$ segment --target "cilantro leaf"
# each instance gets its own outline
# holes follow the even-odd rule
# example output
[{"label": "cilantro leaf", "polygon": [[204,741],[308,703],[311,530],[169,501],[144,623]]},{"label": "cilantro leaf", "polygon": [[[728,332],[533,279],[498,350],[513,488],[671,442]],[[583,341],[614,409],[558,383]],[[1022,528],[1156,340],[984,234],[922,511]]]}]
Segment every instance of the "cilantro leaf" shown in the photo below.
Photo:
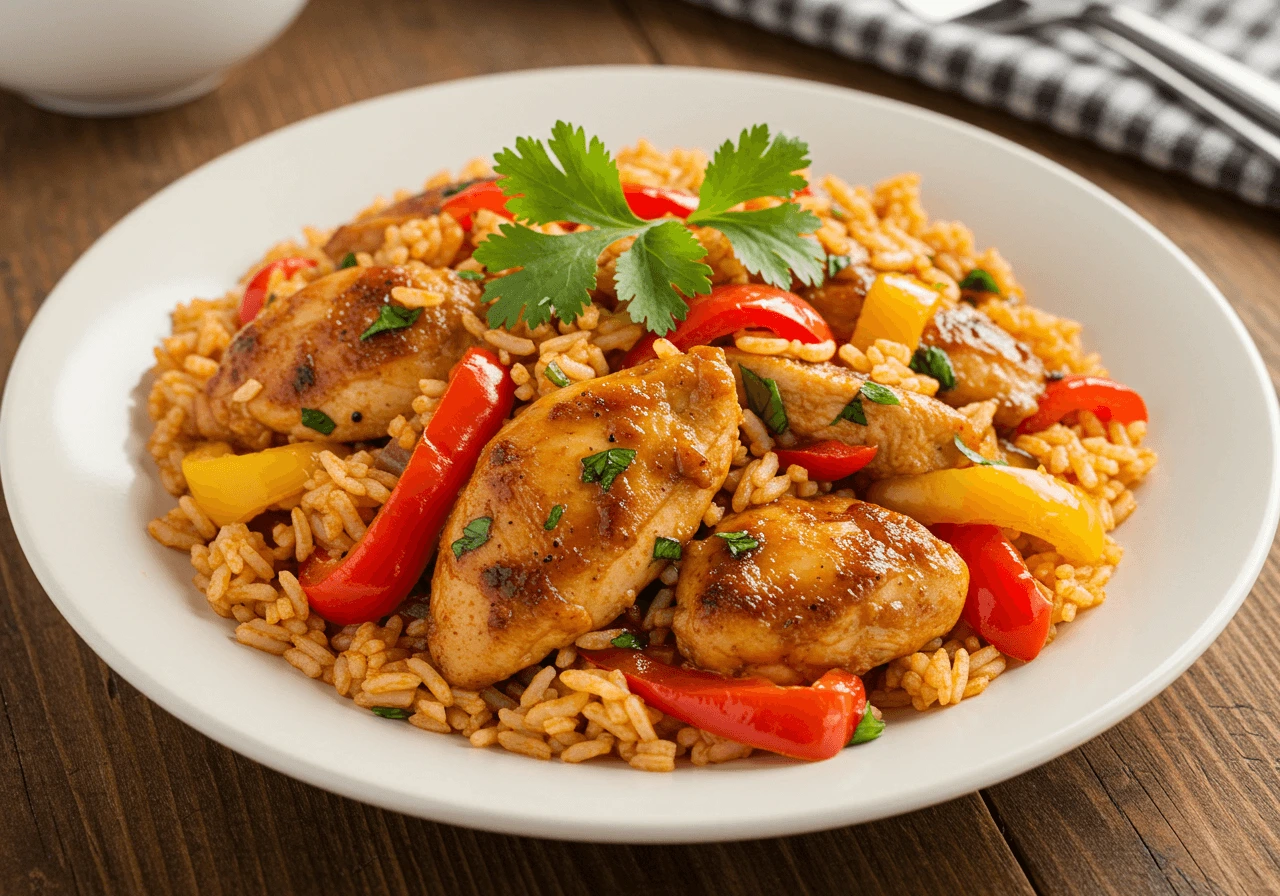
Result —
[{"label": "cilantro leaf", "polygon": [[979,268],[974,268],[958,283],[961,290],[999,294],[999,287],[994,277],[986,270]]},{"label": "cilantro leaf", "polygon": [[340,270],[356,266],[358,263],[354,253],[349,251],[341,259],[336,268],[338,270]]},{"label": "cilantro leaf", "polygon": [[380,333],[393,331],[408,328],[419,318],[423,309],[419,308],[411,309],[393,304],[380,305],[378,318],[360,335],[360,340],[364,341]]},{"label": "cilantro leaf", "polygon": [[674,539],[662,536],[656,536],[652,555],[654,560],[680,560],[682,555],[682,548],[680,542]]},{"label": "cilantro leaf", "polygon": [[[516,138],[515,150],[503,149],[495,155],[495,170],[504,193],[510,197],[507,207],[515,216],[537,224],[569,221],[605,229],[642,227],[645,223],[631,211],[624,197],[616,165],[601,141],[593,136],[588,143],[584,130],[563,121],[557,121],[546,144],[529,137]],[[550,158],[548,147],[559,163],[559,168]],[[486,264],[492,270],[503,270]]]},{"label": "cilantro leaf", "polygon": [[737,146],[727,139],[718,149],[707,167],[701,189],[698,209],[689,217],[690,223],[705,223],[707,218],[725,212],[739,203],[766,196],[787,197],[808,184],[804,176],[792,173],[809,165],[808,146],[804,141],[779,134],[772,139],[768,125],[759,124],[741,131]]},{"label": "cilantro leaf", "polygon": [[[642,220],[627,205],[617,166],[601,141],[560,120],[546,142],[523,136],[495,156],[497,173],[511,213],[533,225],[565,221],[589,227],[566,234],[545,234],[517,224],[504,224],[478,247],[473,256],[491,272],[504,272],[487,282],[482,300],[490,304],[488,325],[513,327],[521,318],[532,328],[554,317],[573,321],[591,299],[599,256],[610,244],[630,236],[633,244],[618,255],[615,284],[631,318],[657,334],[667,333],[687,312],[687,298],[711,291],[706,251],[683,223],[670,219]],[[789,287],[793,278],[814,286],[823,280],[826,261],[817,241],[805,236],[818,228],[819,219],[793,202],[747,212],[728,211],[745,200],[768,196],[788,196],[807,182],[793,171],[808,164],[806,143],[792,138],[772,136],[764,124],[743,130],[737,145],[726,141],[707,170],[698,207],[686,223],[714,228],[724,234],[747,269],[778,287]]]},{"label": "cilantro leaf", "polygon": [[826,271],[825,256],[819,242],[801,235],[814,232],[820,225],[819,218],[795,204],[787,202],[771,208],[736,212],[727,212],[699,220],[698,224],[719,230],[730,242],[738,259],[750,273],[758,274],[769,284],[782,289],[790,289],[793,276],[806,285],[816,286],[823,281]]},{"label": "cilantro leaf", "polygon": [[745,531],[736,531],[738,532],[715,533],[715,536],[724,540],[732,558],[737,559],[743,554],[760,546],[762,542]]},{"label": "cilantro leaf", "polygon": [[451,546],[455,558],[459,558],[465,553],[476,549],[485,544],[489,539],[492,522],[492,517],[482,517],[473,520],[466,525],[463,530],[463,536],[453,542]]},{"label": "cilantro leaf", "polygon": [[868,380],[863,383],[860,390],[860,395],[878,404],[887,405],[900,405],[900,401],[893,391],[886,387]]},{"label": "cilantro leaf", "polygon": [[637,452],[633,449],[613,448],[581,459],[583,470],[581,481],[585,483],[599,483],[603,491],[607,492],[620,474],[626,470],[635,459]]},{"label": "cilantro leaf", "polygon": [[1007,461],[990,459],[985,457],[965,444],[958,432],[954,437],[954,443],[957,448],[965,457],[976,465],[985,466],[1008,466]]},{"label": "cilantro leaf", "polygon": [[558,504],[553,506],[543,526],[544,530],[549,531],[555,529],[562,517],[566,506],[562,504]]},{"label": "cilantro leaf", "polygon": [[841,411],[832,421],[830,425],[835,425],[843,420],[847,420],[863,426],[867,426],[867,419],[859,396],[855,396]]},{"label": "cilantro leaf", "polygon": [[948,355],[944,350],[935,346],[929,346],[921,345],[914,353],[910,363],[910,370],[929,376],[938,381],[939,385],[939,391],[946,391],[952,389],[956,386],[956,378]]},{"label": "cilantro leaf", "polygon": [[850,741],[849,746],[857,745],[871,741],[879,737],[886,727],[886,723],[882,720],[875,717],[869,706],[861,719]]},{"label": "cilantro leaf", "polygon": [[645,644],[637,634],[629,631],[624,631],[610,641],[611,645],[619,648],[640,650],[644,648]]},{"label": "cilantro leaf", "polygon": [[744,366],[740,366],[745,391],[749,408],[776,434],[780,435],[787,431],[790,424],[775,380],[763,378]]},{"label": "cilantro leaf", "polygon": [[409,718],[411,713],[405,709],[396,707],[391,707],[375,706],[370,708],[374,714],[383,718],[399,720],[405,720]]},{"label": "cilantro leaf", "polygon": [[639,235],[629,250],[618,258],[616,281],[618,300],[629,303],[628,310],[632,320],[645,325],[648,330],[661,335],[673,329],[676,321],[687,315],[688,307],[680,292],[688,296],[710,292],[712,269],[701,261],[707,252],[690,231],[678,221],[668,220],[646,230]]},{"label": "cilantro leaf", "polygon": [[455,271],[456,276],[464,280],[477,281],[484,279],[484,274],[479,271],[465,269]]},{"label": "cilantro leaf", "polygon": [[492,271],[503,271],[517,267],[522,269],[488,281],[482,297],[482,302],[494,302],[487,315],[489,327],[514,327],[522,317],[531,328],[549,321],[553,311],[560,320],[573,321],[590,302],[590,292],[596,286],[596,261],[607,246],[630,232],[598,229],[559,235],[546,234],[515,224],[502,224],[498,232],[479,244],[473,257]]},{"label": "cilantro leaf", "polygon": [[314,430],[324,435],[330,435],[336,427],[336,423],[326,414],[320,410],[303,407],[301,411],[301,422],[303,426]]}]

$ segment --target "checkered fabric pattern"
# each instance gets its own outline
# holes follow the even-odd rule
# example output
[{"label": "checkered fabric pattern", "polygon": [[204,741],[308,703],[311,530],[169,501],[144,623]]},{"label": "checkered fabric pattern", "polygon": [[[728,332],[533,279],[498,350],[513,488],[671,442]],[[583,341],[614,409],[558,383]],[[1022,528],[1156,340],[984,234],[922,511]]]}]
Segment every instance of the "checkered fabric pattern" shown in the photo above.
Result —
[{"label": "checkered fabric pattern", "polygon": [[[1174,171],[1257,204],[1280,208],[1280,170],[1235,137],[1168,94],[1086,32],[1066,25],[1045,26],[1031,35],[999,35],[964,24],[929,25],[899,7],[891,0],[688,0],[696,4],[943,89],[1091,141],[1106,149],[1134,156],[1159,169]],[[1280,4],[1272,0],[1135,0],[1132,4],[1275,79],[1280,75]]]}]

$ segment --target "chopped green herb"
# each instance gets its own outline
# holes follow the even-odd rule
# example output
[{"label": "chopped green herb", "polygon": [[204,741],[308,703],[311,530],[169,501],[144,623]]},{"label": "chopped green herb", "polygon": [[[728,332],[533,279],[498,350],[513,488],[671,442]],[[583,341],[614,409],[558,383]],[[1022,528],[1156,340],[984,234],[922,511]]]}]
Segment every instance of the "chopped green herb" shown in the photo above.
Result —
[{"label": "chopped green herb", "polygon": [[619,648],[640,650],[644,648],[646,645],[637,634],[628,631],[624,631],[609,642],[614,646]]},{"label": "chopped green herb", "polygon": [[847,420],[863,426],[867,426],[867,421],[860,397],[855,396],[841,411],[832,422],[830,425],[835,425],[843,420]]},{"label": "chopped green herb", "polygon": [[716,537],[724,539],[732,558],[738,558],[743,554],[760,546],[761,542],[745,531],[716,533]]},{"label": "chopped green herb", "polygon": [[868,707],[857,727],[849,743],[850,746],[869,742],[879,737],[882,733],[886,726],[885,722],[875,717]]},{"label": "chopped green herb", "polygon": [[891,389],[868,380],[864,382],[860,390],[860,395],[875,403],[883,405],[900,405],[899,399]]},{"label": "chopped green herb", "polygon": [[787,416],[778,387],[774,380],[761,377],[753,371],[743,366],[741,370],[749,408],[776,434],[786,433],[789,425]]},{"label": "chopped green herb", "polygon": [[358,263],[354,252],[348,252],[342,257],[337,266],[337,270],[341,270],[356,266]]},{"label": "chopped green herb", "polygon": [[326,414],[322,411],[310,408],[301,408],[301,424],[324,435],[330,435],[336,427],[336,423]]},{"label": "chopped green herb", "polygon": [[848,216],[844,209],[837,205],[833,204],[831,208],[831,212],[832,216],[839,220],[846,220]]},{"label": "chopped green herb", "polygon": [[990,459],[983,456],[966,445],[958,432],[954,437],[954,442],[958,450],[968,459],[975,464],[985,466],[1008,466],[1007,461]]},{"label": "chopped green herb", "polygon": [[556,504],[551,510],[543,526],[544,530],[551,531],[557,526],[561,519],[565,509],[565,505],[561,504]]},{"label": "chopped green herb", "polygon": [[425,618],[430,615],[430,604],[421,600],[416,600],[403,606],[400,612],[415,618]]},{"label": "chopped green herb", "polygon": [[551,361],[546,366],[544,370],[544,374],[548,380],[558,387],[564,387],[570,385],[571,381],[555,361]]},{"label": "chopped green herb", "polygon": [[405,720],[409,718],[411,714],[408,710],[396,707],[391,707],[375,706],[370,709],[374,714],[383,718],[399,720]]},{"label": "chopped green herb", "polygon": [[843,420],[847,420],[863,426],[867,425],[867,420],[862,403],[862,397],[875,403],[885,405],[899,405],[900,401],[893,391],[885,387],[867,380],[861,387],[858,395],[851,400],[832,421],[830,425],[835,425]]},{"label": "chopped green herb", "polygon": [[461,279],[473,281],[479,281],[484,279],[484,275],[483,272],[471,270],[459,270],[454,273]]},{"label": "chopped green herb", "polygon": [[270,293],[267,298],[265,304],[268,305],[272,304],[276,300],[276,296],[274,293]]},{"label": "chopped green herb", "polygon": [[935,346],[925,346],[921,345],[913,354],[910,364],[911,370],[929,376],[938,381],[940,391],[946,391],[954,388],[956,384],[956,378],[949,357],[945,351]]},{"label": "chopped green herb", "polygon": [[366,340],[380,333],[404,329],[412,325],[422,313],[422,308],[410,309],[392,304],[385,304],[380,306],[378,318],[361,334],[360,340]]},{"label": "chopped green herb", "polygon": [[836,277],[843,270],[849,266],[852,260],[849,255],[827,255],[826,262],[827,275],[828,279]]},{"label": "chopped green herb", "polygon": [[931,288],[940,293],[946,291],[946,284],[942,283],[931,283]]},{"label": "chopped green herb", "polygon": [[634,460],[637,452],[633,449],[614,448],[582,458],[583,473],[580,481],[586,483],[599,483],[603,491],[607,492],[619,475],[627,469]]},{"label": "chopped green herb", "polygon": [[[595,285],[597,259],[608,245],[630,236],[635,242],[617,258],[615,284],[618,298],[634,321],[659,334],[667,333],[688,312],[686,298],[711,292],[710,269],[704,261],[706,253],[685,223],[668,218],[644,221],[633,213],[624,199],[617,165],[600,140],[563,121],[557,121],[547,142],[523,136],[495,155],[495,168],[514,217],[535,225],[567,221],[588,226],[566,234],[545,234],[517,223],[505,223],[477,248],[473,257],[491,271],[513,271],[487,281],[483,299],[492,303],[487,317],[491,326],[512,325],[522,319],[533,328],[555,316],[564,321],[574,320],[586,306]],[[697,207],[686,224],[713,228],[724,234],[748,272],[784,289],[795,279],[810,286],[821,282],[824,271],[822,249],[811,236],[821,221],[795,202],[746,211],[729,211],[746,200],[769,196],[789,196],[806,185],[805,177],[792,173],[808,165],[808,147],[802,140],[771,134],[767,125],[755,125],[719,147],[706,169]]]},{"label": "chopped green herb", "polygon": [[980,268],[975,268],[968,273],[959,284],[961,290],[999,294],[999,288],[993,276],[985,270]]},{"label": "chopped green herb", "polygon": [[452,543],[451,547],[456,559],[460,557],[465,553],[471,551],[483,545],[488,541],[492,522],[492,517],[483,517],[472,520],[463,528],[463,536]]},{"label": "chopped green herb", "polygon": [[680,560],[682,555],[682,548],[680,543],[674,539],[661,536],[656,537],[653,552],[653,559],[658,560]]}]

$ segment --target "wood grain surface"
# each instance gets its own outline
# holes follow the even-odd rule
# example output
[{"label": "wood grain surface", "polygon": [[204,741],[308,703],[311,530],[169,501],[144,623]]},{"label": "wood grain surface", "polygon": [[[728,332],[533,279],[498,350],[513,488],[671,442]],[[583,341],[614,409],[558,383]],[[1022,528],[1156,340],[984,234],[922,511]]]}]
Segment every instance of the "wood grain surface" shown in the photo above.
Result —
[{"label": "wood grain surface", "polygon": [[[0,893],[645,893],[1263,893],[1280,891],[1280,647],[1280,571],[1274,551],[1254,592],[1221,638],[1187,674],[1140,712],[1088,744],[1054,762],[979,794],[876,824],[783,839],[688,847],[600,846],[491,835],[412,819],[328,794],[245,760],[174,720],[113,673],[81,642],[48,601],[17,546],[7,515],[0,524]],[[74,120],[39,111],[0,94],[0,367],[6,371],[33,312],[78,255],[128,210],[172,180],[249,139],[318,112],[393,90],[482,73],[555,65],[623,62],[697,65],[773,72],[845,85],[904,100],[975,123],[1049,156],[1103,186],[1156,224],[1201,265],[1239,311],[1275,374],[1280,368],[1280,217],[1004,115],[675,2],[316,0],[267,52],[234,71],[215,94],[175,110],[123,120]]]}]

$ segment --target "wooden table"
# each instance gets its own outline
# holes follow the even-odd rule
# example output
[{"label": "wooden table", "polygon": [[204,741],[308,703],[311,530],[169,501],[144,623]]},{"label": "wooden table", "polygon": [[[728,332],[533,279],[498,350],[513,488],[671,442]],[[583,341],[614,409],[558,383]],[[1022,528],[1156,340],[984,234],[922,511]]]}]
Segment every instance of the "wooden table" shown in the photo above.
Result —
[{"label": "wooden table", "polygon": [[[0,693],[4,723],[0,731],[0,893],[496,892],[937,893],[1263,893],[1280,888],[1280,696],[1273,668],[1280,662],[1280,572],[1275,551],[1252,595],[1222,637],[1186,675],[1140,712],[1078,750],[1011,781],[931,809],[859,827],[785,839],[691,847],[593,846],[492,835],[412,819],[330,795],[236,756],[158,709],[98,660],[54,610],[21,554],[6,516],[0,530]],[[1192,256],[1232,300],[1274,371],[1280,368],[1280,217],[1018,120],[674,2],[367,0],[316,0],[276,45],[234,73],[216,94],[176,110],[132,119],[88,122],[55,116],[0,95],[0,355],[5,371],[36,308],[75,258],[129,209],[174,179],[232,147],[306,116],[388,91],[487,72],[565,64],[667,63],[761,70],[836,83],[898,98],[973,122],[1053,158],[1103,186],[1151,220]],[[1187,425],[1195,425],[1209,409],[1187,408]]]}]

